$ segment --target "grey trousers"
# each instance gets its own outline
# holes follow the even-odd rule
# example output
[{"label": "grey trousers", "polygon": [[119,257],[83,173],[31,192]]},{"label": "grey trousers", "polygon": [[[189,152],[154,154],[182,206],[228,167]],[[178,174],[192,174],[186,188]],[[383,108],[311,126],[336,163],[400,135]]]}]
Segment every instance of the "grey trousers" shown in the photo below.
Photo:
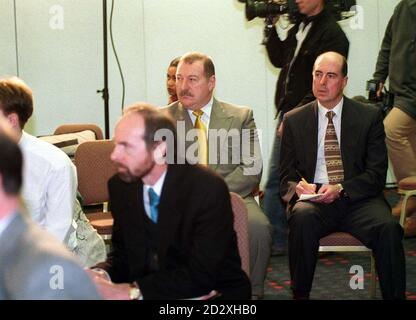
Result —
[{"label": "grey trousers", "polygon": [[262,296],[264,293],[264,283],[271,253],[272,239],[271,235],[272,233],[272,228],[267,218],[255,200],[252,196],[244,198],[248,213],[249,245],[250,254],[249,256],[250,262],[250,277],[252,288],[252,295]]}]

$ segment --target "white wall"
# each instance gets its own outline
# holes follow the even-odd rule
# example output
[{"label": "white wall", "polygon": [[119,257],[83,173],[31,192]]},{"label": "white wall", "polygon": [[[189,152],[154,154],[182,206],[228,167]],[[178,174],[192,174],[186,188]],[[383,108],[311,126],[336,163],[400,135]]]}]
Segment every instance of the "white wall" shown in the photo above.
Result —
[{"label": "white wall", "polygon": [[[274,129],[274,92],[278,71],[269,62],[261,44],[263,23],[259,18],[247,23],[244,16],[244,5],[236,0],[116,0],[113,21],[113,32],[126,83],[126,105],[142,99],[160,106],[166,104],[165,80],[166,68],[171,59],[187,51],[196,50],[209,54],[213,58],[217,72],[217,97],[223,100],[252,107],[258,127],[263,130],[263,156],[267,167]],[[103,88],[102,27],[102,0],[15,0],[17,12],[17,39],[20,76],[33,88],[36,100],[35,113],[26,129],[35,135],[50,134],[59,124],[73,122],[90,122],[98,124],[104,129],[104,117],[103,102],[96,90]],[[340,22],[350,41],[348,96],[365,95],[365,82],[372,76],[379,47],[389,18],[398,0],[358,0],[364,11],[363,29],[352,29],[349,20]],[[13,0],[0,0],[0,74],[16,74],[16,47],[13,11]],[[110,129],[112,129],[121,112],[121,83],[109,40]],[[60,17],[64,19],[63,29],[53,29]],[[108,13],[112,1],[108,0]]]},{"label": "white wall", "polygon": [[16,56],[15,32],[14,23],[14,10],[13,1],[0,0],[0,66],[0,75],[13,75],[17,73]]}]

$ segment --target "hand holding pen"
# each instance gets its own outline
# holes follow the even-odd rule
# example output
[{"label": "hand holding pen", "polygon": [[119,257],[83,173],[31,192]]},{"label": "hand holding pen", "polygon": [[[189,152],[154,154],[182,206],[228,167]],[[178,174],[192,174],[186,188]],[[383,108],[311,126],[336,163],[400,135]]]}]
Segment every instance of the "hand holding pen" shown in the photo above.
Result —
[{"label": "hand holding pen", "polygon": [[312,184],[308,183],[304,177],[296,170],[296,172],[301,179],[297,185],[296,188],[296,192],[298,196],[299,198],[301,194],[315,194],[316,192],[316,184]]}]

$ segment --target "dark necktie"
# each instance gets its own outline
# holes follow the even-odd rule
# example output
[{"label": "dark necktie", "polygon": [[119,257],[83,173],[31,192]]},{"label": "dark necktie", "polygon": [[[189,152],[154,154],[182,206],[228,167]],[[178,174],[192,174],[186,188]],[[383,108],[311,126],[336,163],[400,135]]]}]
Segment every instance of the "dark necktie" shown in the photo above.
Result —
[{"label": "dark necktie", "polygon": [[151,219],[154,223],[157,223],[158,217],[158,207],[160,199],[160,198],[156,193],[153,188],[149,188],[148,192],[149,198],[150,211]]},{"label": "dark necktie", "polygon": [[333,111],[329,111],[325,114],[328,119],[328,123],[325,136],[324,150],[325,160],[327,171],[328,176],[329,184],[336,184],[342,182],[344,179],[344,173],[343,166],[340,149],[334,125],[332,120],[335,113]]}]

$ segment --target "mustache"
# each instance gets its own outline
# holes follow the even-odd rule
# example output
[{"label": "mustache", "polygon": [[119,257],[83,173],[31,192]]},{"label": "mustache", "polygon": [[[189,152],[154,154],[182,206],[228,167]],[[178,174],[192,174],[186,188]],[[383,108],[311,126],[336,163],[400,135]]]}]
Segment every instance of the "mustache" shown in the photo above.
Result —
[{"label": "mustache", "polygon": [[180,91],[179,95],[182,96],[186,96],[193,97],[193,96],[190,92],[189,90],[183,90],[181,91]]}]

